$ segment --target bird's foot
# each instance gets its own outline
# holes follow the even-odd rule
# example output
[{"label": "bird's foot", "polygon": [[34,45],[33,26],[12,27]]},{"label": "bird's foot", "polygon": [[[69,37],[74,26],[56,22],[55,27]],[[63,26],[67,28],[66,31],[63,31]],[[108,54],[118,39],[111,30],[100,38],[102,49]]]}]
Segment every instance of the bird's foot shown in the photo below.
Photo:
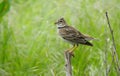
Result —
[{"label": "bird's foot", "polygon": [[67,51],[70,55],[71,56],[75,57],[74,56],[74,55],[73,51],[67,50],[64,52],[67,53]]},{"label": "bird's foot", "polygon": [[75,57],[73,52],[71,51],[69,51],[69,54],[74,57]]},{"label": "bird's foot", "polygon": [[71,50],[66,50],[65,53],[70,51]]}]

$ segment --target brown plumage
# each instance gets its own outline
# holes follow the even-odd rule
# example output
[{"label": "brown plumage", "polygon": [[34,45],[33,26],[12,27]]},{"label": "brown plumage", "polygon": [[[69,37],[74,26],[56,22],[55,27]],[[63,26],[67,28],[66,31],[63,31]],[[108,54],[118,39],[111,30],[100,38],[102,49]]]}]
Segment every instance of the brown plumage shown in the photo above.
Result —
[{"label": "brown plumage", "polygon": [[[87,41],[87,37],[89,40],[90,37],[84,35],[72,27],[68,26],[63,27],[65,28],[59,29],[59,34],[62,38],[66,40],[72,44],[82,44],[90,46],[94,46],[89,42]],[[91,39],[92,39],[92,38],[91,37]]]},{"label": "brown plumage", "polygon": [[69,42],[74,46],[77,45],[78,46],[80,44],[91,46],[93,46],[93,44],[87,41],[90,40],[94,39],[94,38],[84,35],[80,32],[71,26],[68,26],[65,20],[63,19],[65,18],[61,18],[56,22],[54,23],[56,24],[58,28],[58,32],[61,37],[65,40]]}]

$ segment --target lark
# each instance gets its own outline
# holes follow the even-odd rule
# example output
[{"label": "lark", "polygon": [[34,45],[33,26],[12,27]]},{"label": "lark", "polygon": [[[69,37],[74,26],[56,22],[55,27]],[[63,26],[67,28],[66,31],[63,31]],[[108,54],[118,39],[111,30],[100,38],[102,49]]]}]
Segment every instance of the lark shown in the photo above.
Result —
[{"label": "lark", "polygon": [[73,27],[68,25],[65,20],[64,18],[60,18],[57,22],[54,23],[57,25],[58,33],[63,39],[73,45],[73,47],[68,50],[70,53],[74,53],[73,52],[78,46],[80,44],[91,46],[93,46],[93,44],[88,41],[94,39],[93,37],[90,37],[83,34]]}]

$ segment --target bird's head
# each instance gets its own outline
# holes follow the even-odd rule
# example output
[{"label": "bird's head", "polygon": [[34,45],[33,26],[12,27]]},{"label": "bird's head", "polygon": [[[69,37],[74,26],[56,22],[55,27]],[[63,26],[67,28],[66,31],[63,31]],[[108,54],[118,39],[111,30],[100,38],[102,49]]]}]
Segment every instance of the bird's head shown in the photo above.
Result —
[{"label": "bird's head", "polygon": [[54,23],[56,24],[58,28],[61,27],[67,26],[66,25],[66,20],[65,22],[64,18],[60,18],[57,22]]}]

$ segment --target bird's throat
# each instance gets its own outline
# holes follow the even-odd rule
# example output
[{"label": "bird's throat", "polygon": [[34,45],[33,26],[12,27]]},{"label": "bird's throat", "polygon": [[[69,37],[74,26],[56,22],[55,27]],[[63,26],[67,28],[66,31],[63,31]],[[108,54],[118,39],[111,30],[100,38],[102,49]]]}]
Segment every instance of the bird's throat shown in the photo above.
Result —
[{"label": "bird's throat", "polygon": [[63,25],[61,24],[57,26],[59,30],[60,29],[63,28],[67,25]]}]

